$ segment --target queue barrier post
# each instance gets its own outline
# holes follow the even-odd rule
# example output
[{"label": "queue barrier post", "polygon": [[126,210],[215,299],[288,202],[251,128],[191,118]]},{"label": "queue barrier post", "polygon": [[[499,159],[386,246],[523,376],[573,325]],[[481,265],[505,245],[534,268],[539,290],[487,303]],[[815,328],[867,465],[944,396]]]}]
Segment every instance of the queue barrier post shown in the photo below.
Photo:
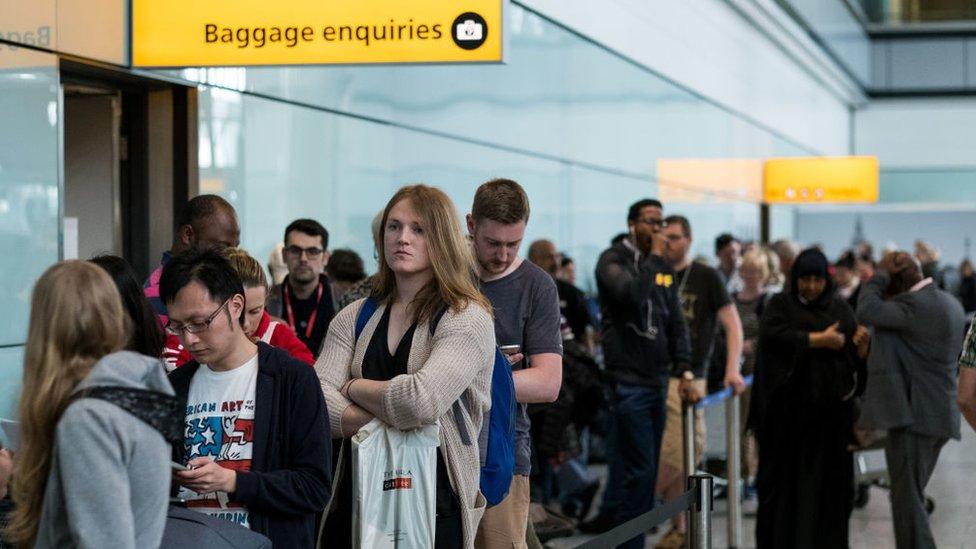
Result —
[{"label": "queue barrier post", "polygon": [[[741,495],[742,488],[741,471],[740,416],[740,398],[730,387],[711,394],[695,405],[684,404],[682,410],[682,426],[684,471],[689,483],[695,477],[696,471],[694,422],[696,410],[703,409],[725,401],[727,465],[727,478],[728,521],[727,526],[728,544],[730,548],[742,547],[742,527]],[[743,378],[747,387],[752,385],[753,375]],[[689,516],[690,528],[694,528],[694,523]],[[710,477],[709,486],[713,486],[713,481]],[[710,530],[708,536],[710,542]]]},{"label": "queue barrier post", "polygon": [[706,474],[695,474],[688,478],[688,488],[696,494],[689,509],[688,536],[690,549],[711,549],[712,545],[711,528],[711,518],[713,498],[713,478]]},{"label": "queue barrier post", "polygon": [[742,525],[741,492],[742,488],[741,473],[740,415],[740,395],[734,395],[726,400],[726,431],[727,453],[727,487],[728,519],[727,524],[728,546],[733,549],[742,547]]},{"label": "queue barrier post", "polygon": [[683,403],[682,414],[683,463],[685,478],[691,477],[696,471],[694,421],[695,423],[695,406],[687,403]]}]

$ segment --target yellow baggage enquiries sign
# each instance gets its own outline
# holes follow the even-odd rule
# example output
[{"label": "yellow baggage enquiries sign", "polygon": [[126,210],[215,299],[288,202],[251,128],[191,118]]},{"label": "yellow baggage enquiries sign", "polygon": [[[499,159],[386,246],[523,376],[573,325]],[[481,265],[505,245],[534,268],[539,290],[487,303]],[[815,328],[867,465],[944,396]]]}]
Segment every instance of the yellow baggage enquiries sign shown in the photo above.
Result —
[{"label": "yellow baggage enquiries sign", "polygon": [[328,64],[503,62],[503,5],[506,0],[132,0],[132,66],[137,67],[185,67]]}]

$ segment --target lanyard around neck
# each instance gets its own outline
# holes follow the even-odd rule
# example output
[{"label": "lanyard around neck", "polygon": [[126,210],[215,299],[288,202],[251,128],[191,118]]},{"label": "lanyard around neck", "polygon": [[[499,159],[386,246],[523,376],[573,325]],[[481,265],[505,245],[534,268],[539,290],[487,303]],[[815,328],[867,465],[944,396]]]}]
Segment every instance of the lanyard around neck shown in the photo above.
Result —
[{"label": "lanyard around neck", "polygon": [[679,298],[683,299],[684,292],[688,279],[690,276],[694,263],[694,261],[690,261],[685,271],[684,275],[681,280],[678,290]]},{"label": "lanyard around neck", "polygon": [[[324,286],[320,280],[318,287],[315,306],[308,320],[305,332],[305,338],[310,339],[323,294]],[[289,326],[297,333],[298,329],[290,299],[290,284],[284,284],[284,300],[287,319]]]}]

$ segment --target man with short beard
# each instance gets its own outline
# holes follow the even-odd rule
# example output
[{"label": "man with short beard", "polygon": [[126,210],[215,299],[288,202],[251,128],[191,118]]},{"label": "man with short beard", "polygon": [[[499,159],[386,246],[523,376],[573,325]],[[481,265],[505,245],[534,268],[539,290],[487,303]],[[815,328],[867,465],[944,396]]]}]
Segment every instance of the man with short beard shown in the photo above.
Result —
[{"label": "man with short beard", "polygon": [[[742,329],[737,310],[726,289],[728,279],[724,277],[724,273],[707,265],[691,261],[692,231],[689,219],[679,215],[665,217],[664,235],[667,241],[664,257],[675,273],[674,283],[677,288],[689,334],[693,374],[690,378],[700,398],[706,391],[706,380],[716,379],[739,394],[744,390],[744,382],[740,372],[742,348]],[[666,500],[672,500],[684,491],[682,439],[682,398],[679,392],[679,379],[670,379],[668,388],[666,425],[662,441],[657,488]],[[672,529],[656,545],[657,549],[680,547],[685,544],[686,528],[684,513],[679,513],[672,518]],[[695,464],[698,464],[704,451],[706,432],[703,410],[696,410],[694,431],[696,443]],[[738,242],[733,239],[720,246],[721,236],[716,242],[716,250],[727,255],[723,264],[733,266],[738,262],[732,257],[738,255]],[[717,341],[723,343],[719,359],[713,357]]]},{"label": "man with short beard", "polygon": [[320,353],[322,344],[336,310],[330,280],[323,272],[329,260],[328,233],[320,223],[311,219],[297,219],[285,229],[283,254],[289,273],[281,284],[274,286],[268,296],[266,307],[269,314],[285,321],[317,358]]},{"label": "man with short beard", "polygon": [[525,548],[530,499],[529,477],[532,467],[530,423],[526,404],[554,402],[558,396],[562,380],[562,344],[558,295],[553,278],[536,265],[518,256],[530,212],[527,194],[517,182],[506,179],[496,179],[483,184],[477,189],[467,223],[483,292],[493,306],[496,343],[501,347],[511,347],[508,359],[511,364],[518,408],[516,419],[514,476],[508,494],[502,502],[486,510],[479,527],[475,545],[477,549]]}]

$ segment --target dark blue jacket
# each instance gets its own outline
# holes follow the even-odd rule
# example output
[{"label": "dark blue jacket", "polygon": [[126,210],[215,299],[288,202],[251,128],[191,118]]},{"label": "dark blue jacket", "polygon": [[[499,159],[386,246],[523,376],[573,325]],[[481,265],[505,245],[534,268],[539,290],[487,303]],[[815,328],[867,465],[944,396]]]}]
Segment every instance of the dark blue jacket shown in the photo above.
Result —
[{"label": "dark blue jacket", "polygon": [[[274,547],[313,548],[316,534],[315,515],[323,510],[330,497],[331,489],[331,441],[326,404],[313,368],[262,342],[258,342],[258,371],[256,387],[255,430],[251,472],[237,472],[237,492],[231,497],[245,504],[249,508],[251,529],[270,538]],[[171,373],[169,377],[177,396],[185,402],[188,397],[191,382],[200,365],[194,360]],[[174,448],[177,461],[186,462],[182,445]]]},{"label": "dark blue jacket", "polygon": [[658,256],[652,255],[636,258],[634,250],[625,243],[619,243],[604,251],[599,258],[596,270],[596,280],[602,312],[602,333],[606,370],[609,377],[617,383],[648,386],[667,386],[669,376],[677,377],[691,368],[689,335],[677,290],[678,286],[673,270]]}]

